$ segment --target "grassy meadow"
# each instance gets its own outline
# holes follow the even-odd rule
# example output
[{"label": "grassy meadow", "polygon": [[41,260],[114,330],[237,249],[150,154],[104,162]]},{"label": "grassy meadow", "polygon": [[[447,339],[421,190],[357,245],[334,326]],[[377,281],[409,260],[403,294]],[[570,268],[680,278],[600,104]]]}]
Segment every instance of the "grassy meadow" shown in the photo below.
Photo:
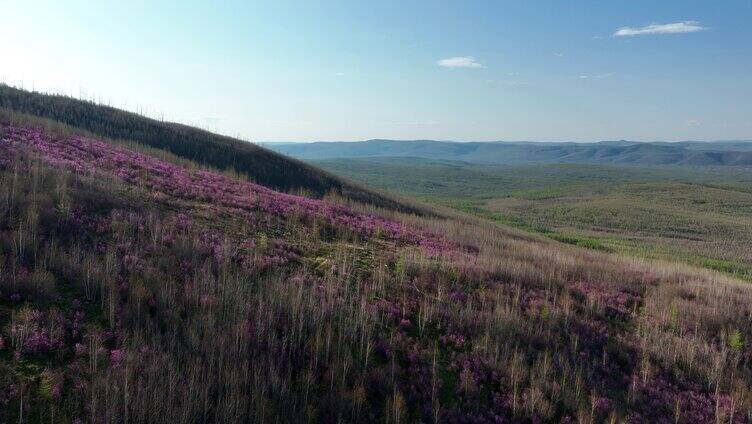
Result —
[{"label": "grassy meadow", "polygon": [[468,212],[490,220],[536,232],[564,242],[600,250],[624,253],[640,257],[681,261],[752,279],[752,169],[743,167],[641,167],[561,164],[497,166],[408,158],[323,159],[313,163],[330,171],[379,188]]},{"label": "grassy meadow", "polygon": [[60,134],[18,122],[0,124],[0,339],[0,422],[118,423],[123,422],[341,422],[430,423],[579,422],[748,423],[752,417],[752,323],[752,287],[722,274],[671,263],[645,261],[554,242],[550,238],[464,214],[437,216],[407,214],[333,195],[321,200],[277,192],[234,174],[206,168],[168,153],[137,149],[69,133]]}]

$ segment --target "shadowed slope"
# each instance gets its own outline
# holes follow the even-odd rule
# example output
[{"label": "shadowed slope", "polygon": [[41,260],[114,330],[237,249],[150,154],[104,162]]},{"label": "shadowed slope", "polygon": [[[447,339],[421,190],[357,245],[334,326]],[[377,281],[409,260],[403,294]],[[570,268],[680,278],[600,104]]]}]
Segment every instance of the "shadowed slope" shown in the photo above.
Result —
[{"label": "shadowed slope", "polygon": [[0,108],[6,108],[13,111],[54,120],[98,136],[118,140],[134,141],[150,147],[165,150],[179,157],[222,170],[232,170],[246,176],[259,183],[282,191],[302,190],[318,198],[333,192],[358,202],[374,204],[378,206],[416,213],[421,212],[417,208],[337,177],[311,166],[248,142],[180,124],[158,121],[118,109],[68,97],[28,92],[0,84]]}]

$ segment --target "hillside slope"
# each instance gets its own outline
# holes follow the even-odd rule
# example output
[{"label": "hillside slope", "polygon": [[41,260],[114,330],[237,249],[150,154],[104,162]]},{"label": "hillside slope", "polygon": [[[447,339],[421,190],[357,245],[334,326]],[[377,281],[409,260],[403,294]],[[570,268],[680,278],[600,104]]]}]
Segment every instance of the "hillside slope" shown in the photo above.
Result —
[{"label": "hillside slope", "polygon": [[646,143],[624,142],[576,143],[486,142],[452,142],[425,140],[406,141],[384,140],[369,140],[360,142],[273,143],[266,144],[273,150],[304,160],[317,160],[341,158],[396,157],[412,157],[426,159],[462,161],[479,164],[573,163],[640,165],[660,165],[747,166],[752,165],[752,143],[708,143],[705,147],[700,143]]},{"label": "hillside slope", "polygon": [[375,215],[327,202],[286,194],[193,166],[185,167],[85,137],[53,135],[36,128],[0,125],[0,418],[2,422],[436,422],[729,422],[748,423],[752,412],[752,288],[714,273],[673,266],[636,262],[580,249],[467,218],[440,220],[394,214]]},{"label": "hillside slope", "polygon": [[251,143],[180,124],[154,120],[129,112],[67,97],[29,92],[0,84],[0,108],[53,120],[90,133],[97,136],[117,140],[129,140],[151,147],[167,151],[179,157],[221,170],[232,170],[246,176],[259,183],[282,191],[293,191],[302,190],[318,198],[333,192],[359,202],[375,204],[384,207],[418,213],[419,209],[334,176],[316,168]]}]

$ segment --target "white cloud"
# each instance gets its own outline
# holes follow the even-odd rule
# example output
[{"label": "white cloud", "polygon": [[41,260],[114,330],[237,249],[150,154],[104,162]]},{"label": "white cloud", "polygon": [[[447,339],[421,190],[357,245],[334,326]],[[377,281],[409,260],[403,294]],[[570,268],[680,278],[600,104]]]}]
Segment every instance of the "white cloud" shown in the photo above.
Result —
[{"label": "white cloud", "polygon": [[565,54],[558,52],[553,53],[554,56],[559,57],[563,57],[564,55]]},{"label": "white cloud", "polygon": [[623,27],[618,29],[612,36],[616,37],[632,36],[643,35],[668,34],[689,33],[698,32],[707,29],[695,21],[685,21],[666,24],[656,24],[640,27]]},{"label": "white cloud", "polygon": [[482,68],[483,65],[475,61],[475,59],[471,57],[450,57],[452,58],[447,58],[437,61],[438,65],[443,67],[458,68]]}]

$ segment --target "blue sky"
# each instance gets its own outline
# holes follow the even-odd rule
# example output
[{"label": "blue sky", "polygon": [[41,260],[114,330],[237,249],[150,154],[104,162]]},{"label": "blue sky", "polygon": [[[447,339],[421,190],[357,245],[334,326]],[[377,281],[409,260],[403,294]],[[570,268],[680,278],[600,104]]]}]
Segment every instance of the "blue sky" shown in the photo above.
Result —
[{"label": "blue sky", "polygon": [[420,1],[316,2],[148,2],[0,1],[0,79],[13,85],[86,97],[256,141],[357,140],[369,138],[483,140],[679,140],[752,139],[752,2],[748,0],[708,1],[523,1],[455,2]]}]

